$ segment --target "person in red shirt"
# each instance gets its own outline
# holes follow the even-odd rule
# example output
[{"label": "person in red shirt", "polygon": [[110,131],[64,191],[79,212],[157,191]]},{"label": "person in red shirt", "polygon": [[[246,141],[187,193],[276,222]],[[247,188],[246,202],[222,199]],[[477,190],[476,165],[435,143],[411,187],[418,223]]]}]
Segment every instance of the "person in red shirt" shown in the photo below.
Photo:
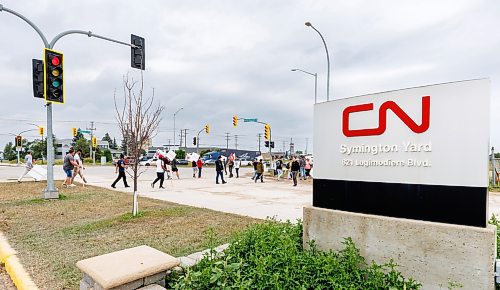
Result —
[{"label": "person in red shirt", "polygon": [[201,178],[203,163],[201,159],[198,159],[196,163],[198,170],[198,178]]}]

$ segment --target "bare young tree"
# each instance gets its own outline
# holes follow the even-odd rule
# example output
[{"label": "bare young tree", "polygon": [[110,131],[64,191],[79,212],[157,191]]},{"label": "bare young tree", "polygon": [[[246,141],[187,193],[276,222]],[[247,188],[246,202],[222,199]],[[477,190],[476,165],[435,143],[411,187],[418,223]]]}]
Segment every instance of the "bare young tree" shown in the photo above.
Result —
[{"label": "bare young tree", "polygon": [[137,182],[138,178],[142,172],[138,172],[138,161],[141,153],[141,149],[157,134],[157,130],[161,119],[161,115],[164,109],[164,105],[154,103],[154,92],[152,97],[144,97],[144,83],[141,71],[141,79],[138,89],[134,89],[138,83],[130,78],[128,74],[123,77],[123,104],[120,105],[117,101],[116,89],[114,95],[114,101],[116,113],[116,117],[118,124],[127,146],[129,156],[133,157],[135,162],[131,165],[133,172],[132,178],[134,183],[133,204],[132,215],[136,216],[138,211],[137,196]]}]

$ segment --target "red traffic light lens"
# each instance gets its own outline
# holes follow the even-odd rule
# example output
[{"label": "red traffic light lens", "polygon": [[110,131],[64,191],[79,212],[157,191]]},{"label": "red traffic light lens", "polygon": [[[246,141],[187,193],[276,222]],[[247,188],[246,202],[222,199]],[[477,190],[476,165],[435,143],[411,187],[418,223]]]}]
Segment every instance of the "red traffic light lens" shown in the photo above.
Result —
[{"label": "red traffic light lens", "polygon": [[51,60],[52,65],[57,66],[60,64],[60,59],[56,56],[54,56]]}]

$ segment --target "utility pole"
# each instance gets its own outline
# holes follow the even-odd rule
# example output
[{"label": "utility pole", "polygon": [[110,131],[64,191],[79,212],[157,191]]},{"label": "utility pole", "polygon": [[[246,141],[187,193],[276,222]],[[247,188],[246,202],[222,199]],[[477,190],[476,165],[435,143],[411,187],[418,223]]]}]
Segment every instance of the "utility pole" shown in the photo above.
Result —
[{"label": "utility pole", "polygon": [[234,135],[235,141],[235,148],[237,151],[238,147],[238,135]]},{"label": "utility pole", "polygon": [[187,133],[188,129],[184,129],[184,139],[185,149],[186,149],[185,151],[187,152],[187,143],[188,145],[187,140]]},{"label": "utility pole", "polygon": [[226,150],[228,150],[229,141],[230,137],[229,134],[231,133],[225,133],[226,135],[225,139],[226,137]]},{"label": "utility pole", "polygon": [[[183,138],[183,129],[180,129],[180,139],[179,143],[180,141],[179,146],[179,150],[182,146]],[[174,145],[175,147],[175,144]]]},{"label": "utility pole", "polygon": [[262,133],[258,133],[258,148],[260,154],[261,151],[261,139]]},{"label": "utility pole", "polygon": [[290,138],[290,153],[291,155],[294,154],[294,147],[293,138]]},{"label": "utility pole", "polygon": [[308,152],[308,138],[306,138],[306,143],[305,152],[306,156]]},{"label": "utility pole", "polygon": [[90,131],[90,152],[91,156],[89,156],[93,159],[93,163],[95,166],[95,154],[93,150],[92,142],[93,138],[93,131],[97,129],[95,128],[94,127],[94,123],[95,122],[91,121],[91,126],[90,128],[86,128],[86,130]]},{"label": "utility pole", "polygon": [[286,148],[286,142],[284,139],[283,144],[283,150],[284,154],[286,150],[285,146]]}]

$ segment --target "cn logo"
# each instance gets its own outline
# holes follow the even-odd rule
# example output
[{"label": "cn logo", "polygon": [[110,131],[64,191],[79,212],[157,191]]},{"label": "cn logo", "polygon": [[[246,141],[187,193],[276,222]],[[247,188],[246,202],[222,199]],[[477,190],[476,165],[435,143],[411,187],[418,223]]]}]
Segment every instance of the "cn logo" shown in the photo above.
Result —
[{"label": "cn logo", "polygon": [[378,127],[374,128],[360,129],[355,129],[351,130],[349,127],[349,120],[350,114],[358,112],[369,111],[373,110],[373,103],[350,106],[344,109],[343,114],[343,134],[347,137],[370,136],[381,135],[386,131],[387,111],[391,110],[409,128],[416,133],[423,133],[429,128],[430,122],[430,96],[424,96],[422,99],[422,113],[421,124],[419,125],[415,122],[393,101],[387,101],[382,104],[379,109],[379,122]]}]

